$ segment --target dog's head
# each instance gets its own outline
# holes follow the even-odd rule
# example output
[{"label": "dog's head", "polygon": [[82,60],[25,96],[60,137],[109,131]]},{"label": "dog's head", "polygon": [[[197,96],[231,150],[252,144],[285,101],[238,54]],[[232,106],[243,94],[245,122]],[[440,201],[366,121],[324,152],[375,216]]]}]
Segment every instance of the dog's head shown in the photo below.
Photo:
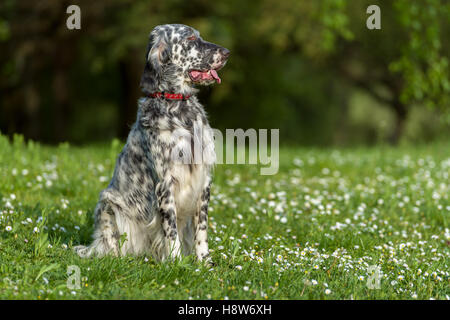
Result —
[{"label": "dog's head", "polygon": [[194,84],[205,85],[222,82],[217,72],[224,66],[230,53],[228,49],[203,40],[198,31],[188,26],[179,24],[169,24],[158,26],[154,28],[150,35],[149,43],[147,48],[145,69],[141,79],[141,85],[142,91],[146,94],[161,90],[165,91],[172,90],[176,90],[179,92],[187,92]]}]

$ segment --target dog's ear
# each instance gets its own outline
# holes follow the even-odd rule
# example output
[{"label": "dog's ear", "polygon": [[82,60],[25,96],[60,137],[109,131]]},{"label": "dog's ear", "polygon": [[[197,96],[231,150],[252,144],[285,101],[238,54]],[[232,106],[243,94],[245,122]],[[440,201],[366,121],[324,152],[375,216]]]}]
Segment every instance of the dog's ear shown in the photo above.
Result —
[{"label": "dog's ear", "polygon": [[144,71],[141,78],[140,86],[143,92],[147,95],[154,92],[157,88],[161,77],[163,72],[163,65],[167,63],[169,59],[170,54],[169,49],[167,42],[164,38],[163,34],[153,31],[150,35],[149,43],[147,47],[146,56],[146,60],[145,64]]}]

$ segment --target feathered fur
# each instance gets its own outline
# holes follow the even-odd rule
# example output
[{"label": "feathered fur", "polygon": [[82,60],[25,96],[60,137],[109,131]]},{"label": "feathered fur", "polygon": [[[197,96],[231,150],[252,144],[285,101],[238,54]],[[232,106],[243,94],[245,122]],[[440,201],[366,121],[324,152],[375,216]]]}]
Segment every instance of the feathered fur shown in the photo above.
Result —
[{"label": "feathered fur", "polygon": [[[208,259],[207,226],[210,189],[212,178],[211,170],[215,160],[213,133],[209,125],[205,111],[195,95],[197,91],[189,75],[190,70],[220,69],[225,63],[229,53],[226,49],[202,40],[195,29],[182,25],[163,25],[157,27],[151,32],[146,54],[146,62],[141,81],[141,89],[146,96],[155,92],[167,92],[191,95],[188,99],[178,101],[147,97],[141,98],[138,104],[137,120],[132,127],[125,145],[118,157],[112,179],[107,188],[100,193],[100,198],[95,210],[95,230],[93,235],[94,241],[88,246],[77,246],[75,249],[81,257],[100,256],[107,254],[119,255],[148,253],[158,260],[177,257],[182,253],[189,254],[194,250],[199,260]],[[204,80],[199,84],[210,84],[215,81]],[[200,160],[196,155],[199,147]]]}]

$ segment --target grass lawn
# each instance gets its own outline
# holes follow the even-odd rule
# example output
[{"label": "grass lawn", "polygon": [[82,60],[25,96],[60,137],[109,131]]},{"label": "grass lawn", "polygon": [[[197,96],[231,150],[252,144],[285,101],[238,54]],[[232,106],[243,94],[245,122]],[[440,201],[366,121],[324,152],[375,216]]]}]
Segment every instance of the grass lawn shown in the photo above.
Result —
[{"label": "grass lawn", "polygon": [[[93,225],[93,210],[100,192],[109,182],[122,143],[115,141],[108,145],[75,147],[64,144],[56,148],[25,142],[17,136],[12,143],[0,135],[0,299],[431,299],[449,299],[450,207],[449,191],[450,157],[450,144],[395,148],[329,149],[286,148],[280,151],[280,171],[274,176],[261,176],[257,167],[241,165],[217,165],[215,172],[209,223],[209,241],[215,268],[204,266],[189,257],[177,262],[157,263],[150,257],[113,257],[82,259],[72,252],[73,245],[90,242]],[[68,266],[78,266],[81,275],[80,288],[67,288]],[[375,266],[379,266],[379,289],[373,288],[378,274]]]}]

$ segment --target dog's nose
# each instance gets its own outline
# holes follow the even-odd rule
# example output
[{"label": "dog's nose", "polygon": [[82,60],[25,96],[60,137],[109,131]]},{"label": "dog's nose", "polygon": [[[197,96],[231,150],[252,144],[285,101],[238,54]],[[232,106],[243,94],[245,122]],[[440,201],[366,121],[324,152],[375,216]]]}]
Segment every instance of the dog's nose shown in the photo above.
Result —
[{"label": "dog's nose", "polygon": [[222,57],[225,59],[229,57],[230,53],[230,51],[228,49],[224,48],[222,48],[220,52],[221,52]]}]

